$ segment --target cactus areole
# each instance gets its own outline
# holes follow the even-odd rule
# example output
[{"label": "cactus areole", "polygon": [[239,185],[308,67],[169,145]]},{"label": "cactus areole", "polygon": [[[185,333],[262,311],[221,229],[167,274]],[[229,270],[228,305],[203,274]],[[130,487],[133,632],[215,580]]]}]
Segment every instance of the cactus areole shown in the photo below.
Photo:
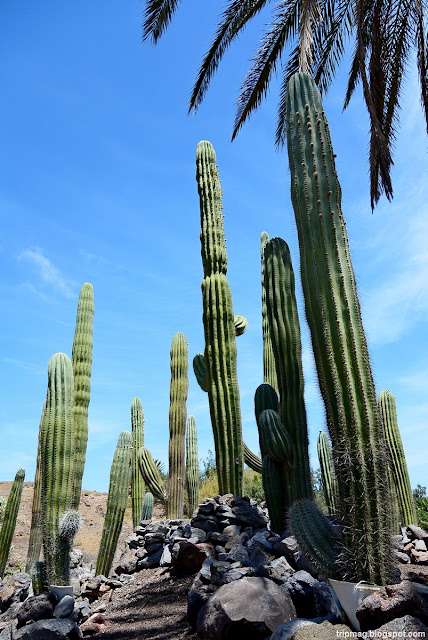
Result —
[{"label": "cactus areole", "polygon": [[313,80],[305,73],[296,73],[290,79],[287,90],[287,139],[291,181],[291,194],[298,233],[302,280],[307,321],[309,325],[321,393],[325,404],[327,425],[332,443],[334,461],[339,485],[338,506],[342,529],[344,579],[386,583],[390,576],[389,520],[385,456],[386,450],[379,423],[375,391],[356,287],[345,223],[341,208],[341,194],[327,120],[324,113],[319,92]]},{"label": "cactus areole", "polygon": [[231,290],[226,277],[227,267],[227,260],[222,211],[222,193],[214,149],[209,142],[203,141],[198,144],[196,155],[197,170],[196,174],[200,203],[201,225],[201,251],[204,274],[202,285],[203,309],[203,319],[205,339],[205,360],[210,411],[215,447],[217,472],[220,493],[231,493],[242,496],[243,460],[242,429],[237,371],[237,354],[235,336],[235,326]]}]

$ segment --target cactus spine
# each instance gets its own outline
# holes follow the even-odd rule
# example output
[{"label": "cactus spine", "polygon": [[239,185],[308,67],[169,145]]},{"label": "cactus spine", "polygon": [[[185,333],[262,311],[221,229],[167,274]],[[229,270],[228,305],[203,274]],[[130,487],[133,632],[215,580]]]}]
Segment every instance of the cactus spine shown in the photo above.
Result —
[{"label": "cactus spine", "polygon": [[169,467],[167,513],[169,519],[183,518],[185,473],[185,436],[187,412],[186,405],[188,390],[188,347],[186,337],[181,333],[177,333],[173,338],[170,351],[171,365],[169,424],[170,437],[169,442]]},{"label": "cactus spine", "polygon": [[278,384],[275,365],[275,362],[270,334],[266,302],[265,273],[265,265],[264,250],[269,238],[268,234],[264,231],[261,234],[261,275],[262,297],[262,323],[263,345],[263,360],[264,382],[271,385],[278,393]]},{"label": "cactus spine", "polygon": [[329,514],[334,515],[336,512],[336,503],[337,487],[336,476],[333,461],[332,450],[330,442],[327,435],[320,430],[317,442],[317,452],[320,465],[323,488],[324,496]]},{"label": "cactus spine", "polygon": [[153,511],[153,507],[154,501],[153,494],[147,491],[144,496],[141,517],[141,521],[148,521],[152,519]]},{"label": "cactus spine", "polygon": [[200,200],[201,224],[201,250],[204,274],[202,283],[203,317],[205,340],[205,360],[210,410],[215,446],[217,471],[220,493],[242,494],[243,459],[242,444],[242,429],[239,392],[237,376],[237,359],[234,318],[231,291],[226,277],[227,269],[227,260],[222,211],[222,194],[214,149],[209,142],[203,141],[198,144],[196,155],[197,170],[196,175]]},{"label": "cactus spine", "polygon": [[8,560],[13,536],[15,529],[21,498],[25,473],[25,469],[19,469],[16,474],[6,505],[3,521],[0,531],[0,577],[3,577]]},{"label": "cactus spine", "polygon": [[392,480],[395,489],[398,505],[399,518],[402,525],[417,524],[417,519],[416,508],[411,487],[402,441],[399,430],[397,416],[395,398],[388,389],[387,391],[381,391],[378,397],[378,404],[381,416],[390,457],[390,465]]},{"label": "cactus spine", "polygon": [[300,548],[306,557],[321,574],[333,578],[337,577],[338,567],[337,561],[340,551],[340,546],[338,537],[327,519],[313,500],[304,499],[295,502],[289,512],[289,520],[291,529],[297,541]]},{"label": "cactus spine", "polygon": [[79,506],[83,473],[84,469],[88,435],[88,410],[90,399],[90,385],[92,365],[93,333],[94,300],[92,283],[84,283],[81,289],[78,302],[75,332],[72,350],[72,361],[74,380],[73,418],[74,422],[74,452],[73,461],[74,471],[72,509],[77,510]]},{"label": "cactus spine", "polygon": [[197,436],[196,422],[194,416],[189,416],[187,421],[186,438],[186,483],[188,502],[188,514],[190,518],[198,505],[199,489],[199,466],[198,459]]},{"label": "cactus spine", "polygon": [[131,485],[132,507],[132,515],[134,528],[138,526],[140,520],[143,504],[145,490],[144,481],[139,467],[138,452],[140,448],[144,446],[144,424],[145,420],[141,400],[136,397],[131,401],[131,418],[132,438],[133,442],[132,449],[132,480]]},{"label": "cactus spine", "polygon": [[132,434],[128,431],[122,431],[119,436],[111,467],[109,488],[106,513],[97,561],[96,570],[96,575],[101,575],[108,576],[110,571],[122,526],[127,503],[132,471],[131,465],[132,455]]},{"label": "cactus spine", "polygon": [[287,137],[291,182],[291,194],[298,232],[302,280],[307,320],[309,325],[321,392],[326,410],[327,425],[332,443],[335,466],[339,479],[338,506],[342,522],[342,540],[344,547],[344,571],[350,580],[364,580],[376,583],[386,583],[390,574],[389,526],[387,510],[385,448],[378,422],[375,391],[354,277],[345,225],[341,209],[341,189],[338,181],[330,136],[318,89],[310,77],[301,72],[291,76],[287,91]]},{"label": "cactus spine", "polygon": [[49,584],[69,584],[69,559],[64,549],[64,545],[69,547],[71,541],[62,535],[63,531],[61,524],[65,514],[69,512],[71,504],[73,487],[73,473],[72,462],[74,458],[73,439],[73,373],[71,360],[64,353],[56,353],[50,360],[48,366],[48,385],[45,411],[42,418],[40,439],[41,483],[41,512],[43,547],[46,574]]}]

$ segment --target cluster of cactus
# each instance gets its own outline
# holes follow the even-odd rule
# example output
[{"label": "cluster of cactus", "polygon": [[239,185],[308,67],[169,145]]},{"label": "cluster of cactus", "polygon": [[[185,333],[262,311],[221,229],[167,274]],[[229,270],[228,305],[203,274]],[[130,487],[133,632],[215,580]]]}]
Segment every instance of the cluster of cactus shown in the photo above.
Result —
[{"label": "cluster of cactus", "polygon": [[0,523],[0,579],[4,574],[9,557],[13,536],[15,529],[21,498],[25,473],[25,469],[19,469],[16,474],[9,495],[8,499],[2,510],[2,517]]},{"label": "cluster of cactus", "polygon": [[145,490],[144,480],[139,467],[138,456],[138,450],[144,446],[144,414],[141,400],[136,397],[131,401],[131,419],[132,441],[132,477],[131,486],[132,508],[132,516],[134,528],[138,526],[142,513]]},{"label": "cluster of cactus", "polygon": [[[88,434],[88,413],[92,359],[94,306],[92,284],[86,283],[82,286],[79,296],[71,360],[64,354],[55,354],[48,364],[48,388],[40,422],[38,448],[29,543],[26,565],[26,571],[33,575],[43,546],[44,553],[44,569],[47,582],[66,585],[69,573],[69,551],[80,522],[78,513]],[[41,573],[38,564],[37,576]]]},{"label": "cluster of cactus", "polygon": [[96,574],[108,576],[114,557],[120,533],[127,504],[132,474],[132,447],[133,439],[132,434],[128,431],[122,431],[119,436],[111,467],[109,488],[106,513],[97,560],[96,569]]},{"label": "cluster of cactus", "polygon": [[364,333],[345,224],[341,208],[341,194],[328,127],[319,92],[313,80],[307,74],[297,73],[291,77],[287,90],[287,137],[291,182],[291,193],[298,233],[302,281],[307,321],[309,325],[321,393],[325,404],[327,425],[333,449],[334,466],[338,477],[337,514],[342,525],[341,576],[351,580],[363,580],[383,584],[389,580],[391,566],[389,536],[390,526],[388,510],[386,445],[380,422],[366,339]]},{"label": "cluster of cactus", "polygon": [[214,149],[208,141],[202,141],[197,145],[196,158],[196,176],[200,201],[201,237],[201,251],[204,275],[202,282],[203,320],[205,340],[205,350],[204,354],[205,376],[204,387],[208,393],[211,420],[214,438],[217,473],[220,493],[242,494],[243,460],[242,429],[239,390],[237,376],[237,355],[235,335],[241,330],[240,322],[236,330],[230,287],[226,277],[227,269],[227,260],[222,208],[222,193]]}]

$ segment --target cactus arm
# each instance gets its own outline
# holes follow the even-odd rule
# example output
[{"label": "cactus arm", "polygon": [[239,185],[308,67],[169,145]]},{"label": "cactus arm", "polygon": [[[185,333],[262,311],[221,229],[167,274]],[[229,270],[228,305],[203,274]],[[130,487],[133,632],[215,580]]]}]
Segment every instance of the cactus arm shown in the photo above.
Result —
[{"label": "cactus arm", "polygon": [[199,191],[201,219],[201,251],[204,274],[202,283],[203,317],[205,340],[205,362],[207,373],[208,393],[216,456],[216,464],[220,493],[242,494],[243,459],[242,446],[242,429],[239,392],[237,376],[237,359],[234,317],[230,287],[226,277],[227,267],[227,260],[222,211],[222,194],[214,149],[209,142],[203,141],[198,144],[196,155],[198,191]]},{"label": "cactus arm", "polygon": [[263,444],[264,451],[274,459],[285,464],[288,468],[293,468],[293,445],[291,437],[285,428],[278,413],[270,409],[261,412],[259,419],[260,439]]},{"label": "cactus arm", "polygon": [[206,368],[205,363],[204,354],[197,354],[193,359],[193,367],[196,378],[199,385],[203,391],[208,392],[208,384]]},{"label": "cactus arm", "polygon": [[243,442],[243,450],[244,460],[245,464],[253,470],[258,473],[262,473],[262,459],[258,456],[247,446],[245,442]]},{"label": "cactus arm", "polygon": [[122,431],[119,436],[111,467],[109,489],[106,512],[96,567],[96,575],[101,575],[108,576],[111,568],[119,537],[127,504],[132,472],[132,434],[128,431]]},{"label": "cactus arm", "polygon": [[169,429],[170,433],[169,444],[169,465],[168,486],[167,517],[171,519],[182,518],[183,514],[185,476],[185,438],[187,411],[186,404],[188,389],[188,347],[186,337],[181,333],[177,333],[173,338],[170,351],[171,363],[170,403],[169,416]]},{"label": "cactus arm", "polygon": [[79,506],[83,473],[84,469],[88,435],[88,411],[90,399],[90,389],[92,365],[93,333],[94,300],[92,283],[84,283],[81,289],[78,302],[75,332],[72,350],[72,361],[74,381],[73,417],[74,425],[74,450],[73,461],[74,471],[72,507],[76,511]]},{"label": "cactus arm", "polygon": [[187,421],[186,436],[186,484],[188,500],[188,514],[190,518],[198,505],[199,487],[199,469],[198,458],[197,437],[196,422],[194,416],[189,416]]},{"label": "cactus arm", "polygon": [[140,448],[144,446],[144,414],[140,398],[134,398],[131,403],[131,429],[133,441],[132,450],[132,479],[131,483],[132,511],[133,524],[134,528],[139,525],[145,492],[144,481],[140,469],[138,459],[138,452]]},{"label": "cactus arm", "polygon": [[395,398],[388,389],[387,391],[381,391],[378,397],[378,404],[385,433],[388,448],[390,456],[390,467],[398,504],[399,517],[401,521],[402,525],[417,524],[416,504],[413,497],[403,445],[398,425]]},{"label": "cactus arm", "polygon": [[285,531],[285,519],[286,513],[284,509],[284,504],[283,500],[284,492],[284,478],[283,463],[273,459],[270,455],[266,454],[263,458],[262,467],[262,481],[269,514],[270,524],[271,530],[280,535]]},{"label": "cactus arm", "polygon": [[138,456],[140,468],[145,482],[150,492],[156,497],[163,501],[166,501],[166,493],[164,489],[161,476],[150,452],[147,448],[143,447],[139,449]]},{"label": "cactus arm", "polygon": [[248,325],[248,321],[247,320],[244,316],[240,315],[235,315],[234,320],[235,336],[237,337],[243,334],[246,330]]},{"label": "cactus arm", "polygon": [[344,523],[343,538],[350,579],[386,583],[390,576],[389,520],[386,506],[388,502],[384,443],[379,429],[375,390],[349,249],[349,245],[341,207],[341,191],[337,176],[330,135],[319,92],[311,78],[300,72],[291,77],[287,90],[287,139],[291,181],[291,194],[298,232],[302,281],[307,319],[309,325],[320,387],[326,410],[327,425],[332,443],[336,472],[340,475],[338,505]]},{"label": "cactus arm", "polygon": [[15,528],[21,499],[25,473],[25,469],[19,469],[16,474],[6,505],[4,517],[0,532],[0,577],[3,577],[9,557],[10,549]]}]

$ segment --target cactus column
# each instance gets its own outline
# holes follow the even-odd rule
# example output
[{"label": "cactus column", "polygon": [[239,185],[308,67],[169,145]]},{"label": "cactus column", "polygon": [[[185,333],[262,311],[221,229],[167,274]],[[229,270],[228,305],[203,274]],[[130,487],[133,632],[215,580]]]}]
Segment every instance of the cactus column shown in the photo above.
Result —
[{"label": "cactus column", "polygon": [[263,346],[263,360],[264,382],[270,385],[278,392],[278,384],[271,338],[270,334],[266,302],[265,273],[265,263],[264,250],[269,238],[268,234],[264,231],[261,234],[261,274],[262,296],[262,324]]},{"label": "cactus column", "polygon": [[81,289],[78,302],[75,332],[72,350],[72,360],[74,383],[73,417],[74,423],[74,445],[75,451],[73,459],[74,472],[73,487],[72,508],[77,510],[79,506],[82,481],[84,469],[88,435],[88,410],[90,399],[90,385],[92,365],[93,333],[94,300],[92,283],[84,283]]},{"label": "cactus column", "polygon": [[133,443],[132,447],[132,479],[131,486],[133,527],[138,527],[142,511],[145,491],[144,480],[141,473],[139,465],[138,454],[139,449],[144,446],[144,424],[145,420],[141,400],[136,397],[131,401],[131,422]]},{"label": "cactus column", "polygon": [[25,571],[31,575],[34,566],[39,561],[42,544],[41,517],[41,461],[40,457],[41,439],[42,425],[46,408],[46,400],[43,406],[41,420],[39,426],[39,434],[36,469],[34,484],[32,510],[32,517],[31,524],[27,557]]},{"label": "cactus column", "polygon": [[242,494],[243,461],[241,412],[237,374],[237,354],[235,336],[234,317],[230,287],[226,277],[227,269],[227,260],[222,209],[222,193],[214,149],[208,141],[201,141],[198,145],[196,155],[198,189],[200,201],[201,227],[201,251],[204,274],[202,283],[203,317],[205,340],[205,360],[210,411],[215,446],[217,471],[220,493]]},{"label": "cactus column", "polygon": [[333,461],[332,450],[330,442],[327,435],[322,431],[320,431],[317,442],[317,450],[322,479],[324,496],[329,514],[334,515],[336,512],[336,506],[337,484]]},{"label": "cactus column", "polygon": [[119,436],[111,467],[109,489],[106,513],[97,561],[96,570],[96,575],[101,575],[108,576],[113,560],[122,526],[128,498],[129,489],[131,481],[132,434],[128,431],[122,431]]},{"label": "cactus column", "polygon": [[387,391],[381,391],[378,398],[378,404],[381,415],[390,457],[390,465],[392,480],[395,488],[398,505],[399,518],[402,525],[417,524],[417,520],[416,507],[411,487],[402,441],[399,430],[397,416],[395,398],[388,389]]},{"label": "cactus column", "polygon": [[185,438],[187,411],[186,404],[188,389],[188,347],[186,337],[181,333],[177,333],[173,338],[170,351],[171,365],[169,424],[170,435],[169,444],[169,467],[167,513],[169,519],[183,518],[185,473]]},{"label": "cactus column", "polygon": [[73,374],[71,360],[64,353],[56,353],[50,360],[48,366],[48,385],[45,410],[41,424],[40,445],[41,477],[41,516],[45,569],[49,584],[67,584],[69,576],[69,560],[63,552],[64,542],[68,546],[68,541],[61,536],[62,531],[61,522],[70,509],[73,489],[73,471],[72,466],[74,458],[73,443]]},{"label": "cactus column", "polygon": [[319,92],[313,80],[307,74],[297,73],[290,78],[287,91],[287,137],[291,182],[291,194],[298,232],[302,280],[307,320],[309,325],[321,392],[325,404],[327,424],[332,443],[335,468],[338,476],[338,507],[341,515],[344,569],[348,579],[384,583],[388,581],[390,573],[389,524],[388,514],[386,450],[379,424],[374,384],[350,255],[348,239],[341,207],[341,191],[337,176],[330,135]]},{"label": "cactus column", "polygon": [[19,469],[15,476],[7,502],[3,522],[0,531],[0,578],[3,577],[8,560],[13,536],[15,529],[18,512],[21,500],[25,471],[24,469]]},{"label": "cactus column", "polygon": [[190,518],[198,505],[199,491],[199,466],[198,459],[197,436],[196,422],[194,416],[189,416],[187,421],[186,438],[186,482],[188,501],[188,514]]}]

